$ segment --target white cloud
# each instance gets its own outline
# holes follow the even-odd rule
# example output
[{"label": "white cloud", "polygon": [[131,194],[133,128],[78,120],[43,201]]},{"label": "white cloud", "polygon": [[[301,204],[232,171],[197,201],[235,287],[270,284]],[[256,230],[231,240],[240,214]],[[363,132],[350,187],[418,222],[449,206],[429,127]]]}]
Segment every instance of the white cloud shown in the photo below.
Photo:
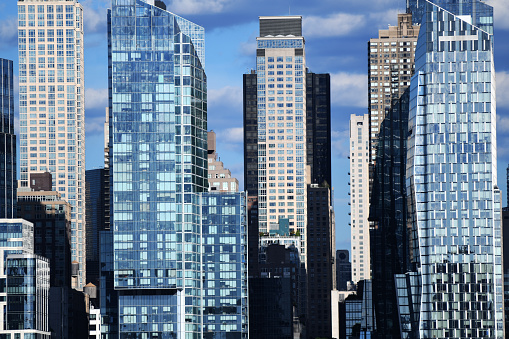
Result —
[{"label": "white cloud", "polygon": [[509,117],[503,117],[499,115],[497,117],[497,130],[499,130],[501,132],[509,132]]},{"label": "white cloud", "polygon": [[368,89],[367,82],[367,74],[358,74],[352,73],[340,72],[331,74],[331,100],[333,104],[344,106],[363,107],[367,107],[367,93]]},{"label": "white cloud", "polygon": [[343,36],[347,35],[353,31],[357,31],[365,25],[365,18],[363,15],[359,15],[344,13],[334,13],[325,17],[315,16],[305,16],[303,19],[303,35],[307,37],[324,37]]},{"label": "white cloud", "polygon": [[112,5],[108,1],[100,0],[86,0],[81,3],[84,9],[84,28],[86,33],[103,33],[106,37],[107,27],[107,9]]},{"label": "white cloud", "polygon": [[168,10],[178,15],[182,15],[191,14],[195,15],[198,14],[206,14],[221,13],[225,11],[229,5],[235,3],[231,0],[172,0],[167,5]]},{"label": "white cloud", "polygon": [[85,91],[85,109],[105,109],[108,105],[108,89],[101,89],[87,88]]},{"label": "white cloud", "polygon": [[254,37],[248,42],[241,42],[240,44],[239,51],[240,49],[240,54],[246,56],[254,56],[257,48],[257,44]]},{"label": "white cloud", "polygon": [[386,29],[389,25],[393,26],[397,25],[398,14],[402,13],[402,11],[398,9],[389,9],[382,12],[370,13],[366,20],[372,25],[381,29]]},{"label": "white cloud", "polygon": [[85,125],[87,134],[99,134],[97,133],[103,134],[104,132],[104,127],[105,117],[86,117]]},{"label": "white cloud", "polygon": [[331,145],[333,156],[337,156],[345,158],[349,155],[349,129],[340,131],[334,130],[331,133]]},{"label": "white cloud", "polygon": [[234,128],[230,128],[217,132],[217,138],[223,143],[243,143],[243,127],[232,127]]},{"label": "white cloud", "polygon": [[231,86],[227,86],[219,89],[209,89],[207,98],[209,107],[225,105],[232,107],[237,107],[240,111],[242,108],[243,95],[242,88]]},{"label": "white cloud", "polygon": [[17,37],[18,31],[17,26],[18,22],[16,17],[12,17],[7,19],[0,22],[0,45],[4,45],[15,46],[17,45]]},{"label": "white cloud", "polygon": [[503,107],[505,108],[509,108],[509,96],[507,95],[509,92],[509,73],[501,71],[502,72],[496,72],[496,85],[497,103],[497,107],[499,108]]}]

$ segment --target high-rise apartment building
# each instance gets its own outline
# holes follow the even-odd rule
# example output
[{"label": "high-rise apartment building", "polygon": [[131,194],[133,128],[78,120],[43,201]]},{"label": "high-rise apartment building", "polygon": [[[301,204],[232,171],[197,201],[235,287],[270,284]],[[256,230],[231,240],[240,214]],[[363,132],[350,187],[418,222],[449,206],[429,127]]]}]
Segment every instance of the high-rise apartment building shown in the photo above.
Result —
[{"label": "high-rise apartment building", "polygon": [[16,168],[16,137],[14,133],[14,88],[13,61],[0,58],[0,139],[0,218],[16,218],[16,189],[17,185]]},{"label": "high-rise apartment building", "polygon": [[419,26],[412,24],[412,14],[398,14],[398,22],[397,26],[390,26],[385,30],[379,30],[379,37],[370,39],[368,49],[369,77],[368,90],[370,129],[370,162],[374,163],[376,155],[376,147],[381,124],[390,110],[395,100],[399,99],[409,85],[412,76],[414,72],[414,61],[415,49],[419,32]]},{"label": "high-rise apartment building", "polygon": [[20,187],[29,187],[30,175],[34,173],[49,172],[53,175],[53,186],[72,207],[71,216],[71,250],[72,260],[79,262],[78,289],[85,285],[86,260],[85,235],[85,155],[84,94],[83,8],[77,1],[53,0],[43,2],[36,0],[18,0],[19,71],[20,99],[19,103],[20,117]]},{"label": "high-rise apartment building", "polygon": [[397,284],[400,295],[402,337],[437,338],[504,338],[501,233],[501,198],[497,183],[496,120],[493,46],[493,8],[478,0],[438,0],[424,3],[421,31],[416,50],[416,72],[411,82],[406,181],[409,210],[408,225],[412,231],[412,261],[417,270],[399,278]]},{"label": "high-rise apartment building", "polygon": [[[244,144],[245,184],[249,197],[249,216],[250,244],[249,249],[250,269],[255,271],[258,263],[258,236],[278,238],[291,235],[299,237],[301,264],[304,270],[312,262],[313,267],[320,267],[320,274],[300,278],[302,285],[301,295],[309,294],[308,280],[315,282],[320,279],[327,292],[315,290],[312,308],[328,313],[323,319],[330,319],[330,294],[335,278],[333,261],[335,245],[324,240],[334,233],[334,222],[328,213],[332,213],[331,164],[330,100],[330,76],[326,74],[314,74],[306,68],[305,40],[302,34],[302,16],[281,16],[269,17],[261,16],[260,21],[260,34],[257,38],[256,69],[244,75]],[[309,330],[306,336],[331,336],[330,321],[325,324],[310,321],[306,326]],[[316,194],[325,194],[318,207],[315,200],[310,206],[308,199],[312,183],[316,189]],[[320,218],[307,215],[311,207],[320,212]],[[313,220],[313,239],[309,239],[308,224]],[[308,311],[310,304],[304,295],[302,309]],[[250,271],[250,277],[259,276],[258,272]],[[294,333],[300,332],[299,326],[294,326]],[[326,213],[327,220],[322,220],[322,213]],[[310,318],[303,317],[293,325],[299,324],[301,320]],[[326,257],[314,256],[318,252]],[[310,246],[317,246],[312,251]],[[253,288],[250,293],[256,293]]]},{"label": "high-rise apartment building", "polygon": [[370,146],[369,129],[369,116],[366,114],[361,116],[351,115],[350,120],[350,149],[349,153],[350,163],[350,190],[351,258],[352,275],[351,279],[355,284],[361,280],[369,280],[371,276],[370,271],[371,260],[370,255],[370,237],[369,232],[370,228],[368,219],[369,215],[369,180],[370,176],[369,171],[369,150]]},{"label": "high-rise apartment building", "polygon": [[306,211],[307,185],[312,183],[329,185],[331,181],[330,160],[330,76],[326,74],[316,74],[308,71],[306,67],[304,38],[302,34],[302,16],[279,16],[277,17],[260,17],[260,35],[257,39],[257,70],[244,75],[244,111],[245,185],[250,197],[257,197],[257,226],[260,232],[268,232],[280,229],[280,223],[288,221],[291,230],[301,235],[303,261],[305,261],[306,233]]},{"label": "high-rise apartment building", "polygon": [[[214,338],[228,336],[234,338],[247,338],[247,264],[245,208],[246,201],[244,193],[209,193],[207,173],[207,120],[206,103],[207,83],[204,68],[204,28],[166,10],[164,2],[149,0],[112,0],[112,9],[108,12],[109,54],[110,67],[109,88],[111,100],[110,115],[110,166],[112,177],[112,236],[108,238],[112,246],[114,287],[118,296],[118,303],[107,307],[118,306],[118,337],[199,338]],[[108,319],[103,331],[110,331],[115,324]]]},{"label": "high-rise apartment building", "polygon": [[260,17],[260,35],[257,39],[257,104],[258,122],[257,126],[258,166],[258,226],[260,232],[268,232],[273,229],[279,229],[279,223],[283,220],[289,220],[290,229],[300,233],[302,242],[301,254],[305,263],[306,215],[307,181],[306,176],[310,174],[306,166],[306,68],[304,38],[302,34],[302,16],[289,16],[287,17]]}]

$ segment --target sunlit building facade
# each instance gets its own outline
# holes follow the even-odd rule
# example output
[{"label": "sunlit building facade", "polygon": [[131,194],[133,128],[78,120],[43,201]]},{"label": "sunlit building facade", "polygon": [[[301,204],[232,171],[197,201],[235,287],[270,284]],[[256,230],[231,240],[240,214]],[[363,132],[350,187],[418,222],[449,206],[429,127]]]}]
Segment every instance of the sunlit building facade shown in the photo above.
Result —
[{"label": "sunlit building facade", "polygon": [[257,39],[257,107],[258,122],[257,126],[258,168],[258,231],[266,233],[280,228],[280,221],[288,219],[290,229],[301,234],[301,249],[302,261],[305,262],[306,247],[306,214],[307,184],[306,175],[310,175],[306,166],[306,76],[305,41],[302,35],[302,16],[286,16],[284,17],[260,17],[260,35]]},{"label": "sunlit building facade", "polygon": [[438,0],[433,3],[425,1],[422,6],[423,16],[416,52],[416,73],[411,82],[407,164],[408,227],[412,230],[411,257],[417,271],[399,279],[397,285],[399,296],[411,296],[410,301],[401,303],[403,337],[436,338],[503,338],[503,285],[501,249],[501,195],[497,185],[497,164],[495,78],[493,51],[493,8],[478,0],[455,1]]},{"label": "sunlit building facade", "polygon": [[[118,294],[118,336],[122,338],[143,337],[200,339],[216,338],[227,331],[232,338],[247,338],[247,260],[245,220],[245,198],[242,193],[228,194],[208,193],[207,163],[207,121],[206,100],[207,86],[204,68],[204,29],[197,25],[168,11],[162,1],[140,0],[113,0],[108,19],[110,71],[110,136],[112,151],[109,164],[112,175],[112,191],[113,267],[114,288]],[[103,331],[112,330],[109,324]]]},{"label": "sunlit building facade", "polygon": [[369,130],[369,117],[367,114],[360,116],[351,114],[350,119],[350,145],[349,149],[350,167],[350,214],[351,236],[351,279],[355,284],[361,280],[367,280],[371,278],[370,234],[369,233],[370,227],[368,219],[370,202],[369,199],[369,163],[370,159],[369,152],[370,145]]},{"label": "sunlit building facade", "polygon": [[51,172],[53,179],[53,187],[71,206],[71,249],[72,261],[79,261],[78,290],[86,284],[85,211],[85,179],[84,58],[83,7],[77,0],[66,1],[62,0],[41,1],[35,0],[19,0],[18,5],[19,92],[20,148],[20,184],[22,188],[30,187],[29,182],[31,173]]}]

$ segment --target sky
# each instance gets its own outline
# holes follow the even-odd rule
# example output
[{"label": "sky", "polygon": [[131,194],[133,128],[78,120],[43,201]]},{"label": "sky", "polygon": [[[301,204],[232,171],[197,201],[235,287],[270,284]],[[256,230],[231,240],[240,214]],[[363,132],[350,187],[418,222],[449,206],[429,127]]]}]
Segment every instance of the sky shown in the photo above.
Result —
[{"label": "sky", "polygon": [[[256,38],[258,34],[258,17],[277,15],[303,15],[303,34],[306,40],[306,66],[314,73],[331,73],[332,184],[335,194],[336,230],[336,244],[338,249],[350,249],[348,163],[349,119],[351,114],[367,114],[368,61],[367,44],[370,38],[378,37],[378,30],[397,23],[397,14],[405,12],[406,0],[249,0],[165,0],[168,10],[204,27],[206,34],[206,69],[208,84],[208,129],[217,132],[217,149],[222,161],[243,186],[242,75],[255,67]],[[111,4],[111,0],[81,0],[84,10],[85,48],[86,169],[103,167],[103,125],[108,96],[107,26],[106,13]],[[506,185],[506,169],[509,162],[509,19],[509,0],[486,0],[495,10],[495,61],[497,88],[498,182],[503,192],[505,207]],[[18,74],[17,39],[17,2],[13,0],[0,2],[0,57],[13,60],[15,67],[14,74]]]}]

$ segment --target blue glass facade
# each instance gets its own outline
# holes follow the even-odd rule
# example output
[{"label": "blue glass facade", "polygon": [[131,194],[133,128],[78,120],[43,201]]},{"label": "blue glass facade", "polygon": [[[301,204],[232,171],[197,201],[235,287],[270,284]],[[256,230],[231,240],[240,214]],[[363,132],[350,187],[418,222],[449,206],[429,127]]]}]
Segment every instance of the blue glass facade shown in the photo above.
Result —
[{"label": "blue glass facade", "polygon": [[34,228],[32,223],[22,219],[0,219],[0,309],[4,310],[0,318],[0,331],[2,338],[34,338],[49,339],[50,335],[48,323],[48,306],[50,282],[50,271],[48,259],[33,254],[34,248]]},{"label": "blue glass facade", "polygon": [[[159,7],[149,0],[113,0],[108,16],[110,73],[110,123],[112,191],[112,238],[104,231],[104,247],[112,240],[113,258],[108,258],[108,249],[105,253],[105,261],[113,264],[112,271],[104,269],[102,280],[113,278],[114,287],[118,296],[118,338],[202,338],[206,329],[213,339],[225,337],[225,332],[238,333],[231,338],[243,338],[242,333],[247,333],[246,294],[247,277],[241,257],[245,259],[245,243],[232,241],[242,240],[239,234],[245,231],[245,199],[238,195],[208,195],[207,156],[206,77],[204,71],[204,29]],[[221,260],[229,256],[228,268],[217,277],[204,275],[204,270],[215,264],[207,260]],[[219,237],[208,233],[214,225],[224,227],[226,221],[235,233],[231,238],[224,233]],[[230,314],[204,317],[204,306],[209,304],[222,310],[229,310]],[[203,244],[212,245],[213,255],[203,248]],[[109,319],[110,330],[115,331],[117,323]],[[110,299],[105,307],[114,307]],[[234,298],[235,309],[230,309]]]},{"label": "blue glass facade", "polygon": [[[8,331],[23,330],[32,330],[40,332],[38,338],[50,338],[47,332],[45,337],[40,334],[49,331],[48,320],[48,308],[50,281],[50,269],[48,260],[42,257],[31,254],[11,254],[6,259],[6,271],[7,305],[6,322]],[[26,334],[23,338],[27,338]]]},{"label": "blue glass facade", "polygon": [[427,12],[427,3],[435,4],[437,6],[457,16],[462,16],[464,21],[467,17],[471,17],[467,20],[473,25],[489,33],[493,34],[493,12],[490,6],[479,0],[407,0],[407,12],[412,13],[412,20],[414,24],[424,24],[423,18]]},{"label": "blue glass facade", "polygon": [[13,65],[13,61],[0,58],[0,218],[16,218],[16,182],[17,178],[16,173],[16,137],[14,133],[14,88]]},{"label": "blue glass facade", "polygon": [[203,338],[209,339],[230,338],[248,338],[248,302],[247,279],[247,226],[246,197],[244,193],[202,193],[203,246],[204,324]]},{"label": "blue glass facade", "polygon": [[416,74],[412,79],[410,90],[409,134],[407,160],[407,192],[409,209],[408,222],[413,235],[412,260],[421,276],[421,282],[418,294],[420,305],[418,320],[419,338],[503,338],[503,299],[502,290],[500,192],[497,187],[495,88],[493,58],[493,9],[480,1],[438,1],[443,7],[428,2],[424,4],[424,14],[416,51]]}]

